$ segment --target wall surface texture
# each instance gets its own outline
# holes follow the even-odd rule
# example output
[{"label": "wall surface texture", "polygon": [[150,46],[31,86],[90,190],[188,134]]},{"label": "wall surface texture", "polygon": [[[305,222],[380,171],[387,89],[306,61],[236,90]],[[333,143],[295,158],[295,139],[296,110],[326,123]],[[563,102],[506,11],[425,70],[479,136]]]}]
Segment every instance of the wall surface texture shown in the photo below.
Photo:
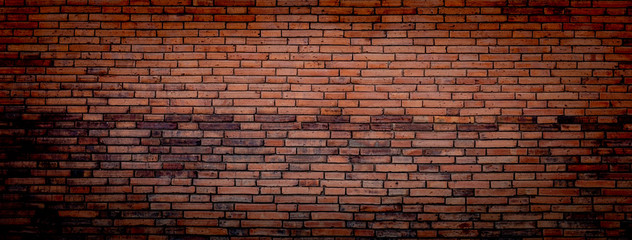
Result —
[{"label": "wall surface texture", "polygon": [[7,239],[131,239],[148,240],[282,237],[541,239],[624,239],[632,234],[632,1],[594,0],[234,0],[0,0],[0,234]]}]

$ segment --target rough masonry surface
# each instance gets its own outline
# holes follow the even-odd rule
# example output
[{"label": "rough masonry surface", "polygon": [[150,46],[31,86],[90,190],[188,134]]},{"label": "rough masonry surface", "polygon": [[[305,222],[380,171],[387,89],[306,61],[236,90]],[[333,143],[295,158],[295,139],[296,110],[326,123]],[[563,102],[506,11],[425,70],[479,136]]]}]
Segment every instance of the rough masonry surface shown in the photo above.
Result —
[{"label": "rough masonry surface", "polygon": [[165,240],[288,238],[571,239],[624,239],[632,234],[632,1],[592,0],[214,0],[0,0],[0,233],[4,239],[96,239]]}]

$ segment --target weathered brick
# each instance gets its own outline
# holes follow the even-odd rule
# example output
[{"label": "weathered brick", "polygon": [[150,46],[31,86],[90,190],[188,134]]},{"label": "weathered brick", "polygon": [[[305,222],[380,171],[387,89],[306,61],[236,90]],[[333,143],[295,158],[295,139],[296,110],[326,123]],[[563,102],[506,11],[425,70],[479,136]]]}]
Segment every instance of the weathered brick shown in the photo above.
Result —
[{"label": "weathered brick", "polygon": [[152,129],[175,129],[177,128],[177,124],[176,123],[160,122],[139,122],[138,124],[137,122],[137,127],[143,129],[147,128]]},{"label": "weathered brick", "polygon": [[280,0],[110,0],[0,0],[6,8],[0,16],[0,131],[0,164],[4,207],[0,214],[0,227],[11,228],[5,239],[22,239],[44,234],[61,237],[47,225],[64,230],[64,238],[102,238],[103,234],[125,239],[218,238],[421,238],[444,239],[467,238],[624,238],[629,227],[621,215],[629,211],[632,143],[629,88],[632,65],[629,2],[604,0],[562,1],[528,0],[304,0],[300,1]]},{"label": "weathered brick", "polygon": [[240,128],[240,124],[238,123],[199,123],[199,128],[202,130],[239,130]]},{"label": "weathered brick", "polygon": [[256,115],[255,117],[255,121],[262,122],[292,122],[296,121],[296,116],[292,115]]}]

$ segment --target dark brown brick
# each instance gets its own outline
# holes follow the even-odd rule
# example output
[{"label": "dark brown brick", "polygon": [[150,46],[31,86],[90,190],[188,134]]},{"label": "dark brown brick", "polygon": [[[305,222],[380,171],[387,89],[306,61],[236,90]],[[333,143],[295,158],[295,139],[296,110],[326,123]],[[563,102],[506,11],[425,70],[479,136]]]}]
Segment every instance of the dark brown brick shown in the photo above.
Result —
[{"label": "dark brown brick", "polygon": [[141,129],[176,129],[177,127],[177,123],[169,122],[139,122],[138,124],[137,122],[137,127]]},{"label": "dark brown brick", "polygon": [[250,147],[263,146],[263,140],[261,139],[224,139],[222,143],[223,143],[224,146],[245,146]]},{"label": "dark brown brick", "polygon": [[335,123],[346,123],[350,121],[350,117],[348,116],[318,116],[317,118],[319,122],[323,122],[330,123],[328,122]]},{"label": "dark brown brick", "polygon": [[498,126],[495,124],[459,124],[456,128],[460,131],[473,131],[477,132],[484,131],[496,131],[498,130]]},{"label": "dark brown brick", "polygon": [[202,130],[239,130],[240,128],[240,124],[238,123],[199,123],[199,128]]},{"label": "dark brown brick", "polygon": [[163,139],[160,144],[167,145],[186,146],[197,146],[201,145],[201,140],[199,139],[194,139],[184,138],[180,139],[166,138],[168,139]]},{"label": "dark brown brick", "polygon": [[294,115],[256,115],[255,117],[255,121],[260,122],[292,122],[296,121],[296,116]]},{"label": "dark brown brick", "polygon": [[429,131],[433,130],[433,124],[418,124],[414,123],[406,124],[401,124],[397,123],[393,125],[393,130],[400,131]]},{"label": "dark brown brick", "polygon": [[193,121],[198,122],[232,122],[234,117],[231,115],[193,115],[192,118]]},{"label": "dark brown brick", "polygon": [[393,123],[410,122],[412,121],[412,117],[410,116],[375,116],[371,117],[371,119],[372,122],[381,123]]}]

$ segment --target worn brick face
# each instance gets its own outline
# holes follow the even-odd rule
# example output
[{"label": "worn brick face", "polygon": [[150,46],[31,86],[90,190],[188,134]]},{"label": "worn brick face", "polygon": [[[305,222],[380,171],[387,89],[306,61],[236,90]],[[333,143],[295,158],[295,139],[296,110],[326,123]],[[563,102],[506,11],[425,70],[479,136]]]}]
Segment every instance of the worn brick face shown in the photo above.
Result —
[{"label": "worn brick face", "polygon": [[631,1],[591,0],[362,0],[0,0],[0,233],[3,239],[203,239],[306,238],[547,239],[629,239],[632,209],[632,7]]}]

